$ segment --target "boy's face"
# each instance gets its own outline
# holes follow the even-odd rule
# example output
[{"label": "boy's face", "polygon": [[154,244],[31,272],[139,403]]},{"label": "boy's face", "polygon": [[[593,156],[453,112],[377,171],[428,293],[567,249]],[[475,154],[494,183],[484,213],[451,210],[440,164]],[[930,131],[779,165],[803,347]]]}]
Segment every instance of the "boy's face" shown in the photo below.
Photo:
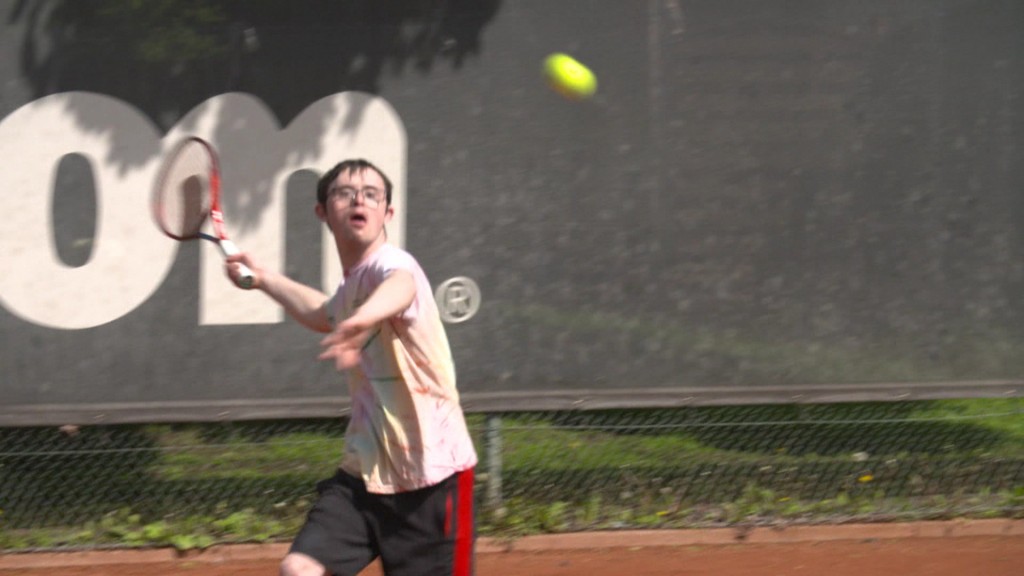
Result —
[{"label": "boy's face", "polygon": [[373,169],[351,171],[342,171],[328,189],[325,205],[317,205],[317,214],[328,226],[338,238],[362,246],[368,246],[383,236],[384,225],[390,221],[393,214],[393,208],[387,204],[385,184],[380,175]]}]

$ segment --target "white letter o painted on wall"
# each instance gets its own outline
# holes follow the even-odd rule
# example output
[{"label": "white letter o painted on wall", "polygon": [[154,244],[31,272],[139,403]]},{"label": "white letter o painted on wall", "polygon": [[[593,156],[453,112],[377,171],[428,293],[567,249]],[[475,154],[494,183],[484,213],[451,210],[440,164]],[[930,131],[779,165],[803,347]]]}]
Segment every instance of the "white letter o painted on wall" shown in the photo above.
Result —
[{"label": "white letter o painted on wall", "polygon": [[[126,315],[149,298],[161,284],[174,260],[177,245],[161,235],[150,219],[149,194],[158,159],[160,139],[153,125],[135,109],[114,98],[91,93],[73,92],[46,97],[19,108],[0,122],[0,156],[7,166],[0,173],[0,301],[12,313],[30,322],[60,329],[82,329],[104,324]],[[96,236],[90,261],[79,267],[70,267],[61,262],[53,245],[53,186],[57,167],[64,156],[76,153],[90,160],[97,196]],[[113,164],[110,158],[125,158],[121,163]]]}]

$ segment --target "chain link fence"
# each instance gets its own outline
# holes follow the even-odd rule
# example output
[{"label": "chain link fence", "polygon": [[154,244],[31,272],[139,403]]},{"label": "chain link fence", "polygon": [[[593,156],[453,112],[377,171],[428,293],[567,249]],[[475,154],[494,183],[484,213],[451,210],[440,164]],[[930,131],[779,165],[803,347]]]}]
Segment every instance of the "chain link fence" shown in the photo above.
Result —
[{"label": "chain link fence", "polygon": [[[955,516],[1024,517],[1024,398],[986,400],[816,405],[784,405],[470,415],[470,423],[481,459],[476,473],[480,535],[634,528],[665,528],[950,518]],[[312,499],[314,482],[331,474],[341,455],[345,422],[337,419],[204,424],[0,429],[0,551],[170,545],[185,549],[226,542],[287,540],[296,532]]]}]

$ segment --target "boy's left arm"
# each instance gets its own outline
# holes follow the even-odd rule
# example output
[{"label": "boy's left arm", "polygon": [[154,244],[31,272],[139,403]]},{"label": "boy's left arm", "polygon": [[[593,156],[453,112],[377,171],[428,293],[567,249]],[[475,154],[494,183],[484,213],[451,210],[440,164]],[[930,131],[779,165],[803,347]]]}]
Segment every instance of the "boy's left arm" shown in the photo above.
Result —
[{"label": "boy's left arm", "polygon": [[357,308],[352,315],[337,325],[335,329],[321,341],[322,351],[318,359],[325,360],[332,360],[339,371],[353,367],[358,364],[362,348],[377,329],[379,323],[397,315],[409,307],[413,302],[416,290],[415,281],[411,272],[399,269],[391,272],[362,305]]}]

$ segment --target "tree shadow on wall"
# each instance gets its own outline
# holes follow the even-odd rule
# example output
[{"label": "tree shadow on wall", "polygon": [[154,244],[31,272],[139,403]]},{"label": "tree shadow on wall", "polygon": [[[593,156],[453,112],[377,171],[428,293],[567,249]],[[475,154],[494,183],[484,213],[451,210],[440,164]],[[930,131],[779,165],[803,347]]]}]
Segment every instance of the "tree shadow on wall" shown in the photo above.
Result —
[{"label": "tree shadow on wall", "polygon": [[[24,27],[19,65],[36,98],[67,91],[87,91],[109,95],[138,107],[165,132],[184,114],[212,96],[229,92],[247,92],[267,103],[283,126],[315,100],[344,91],[378,93],[383,75],[428,74],[442,63],[459,70],[467,59],[479,55],[483,49],[482,32],[499,10],[501,0],[374,0],[283,2],[276,0],[165,0],[149,2],[125,2],[121,0],[19,0],[7,16],[8,24]],[[85,129],[104,131],[105,126],[91,126],[90,118],[76,117]]]}]

